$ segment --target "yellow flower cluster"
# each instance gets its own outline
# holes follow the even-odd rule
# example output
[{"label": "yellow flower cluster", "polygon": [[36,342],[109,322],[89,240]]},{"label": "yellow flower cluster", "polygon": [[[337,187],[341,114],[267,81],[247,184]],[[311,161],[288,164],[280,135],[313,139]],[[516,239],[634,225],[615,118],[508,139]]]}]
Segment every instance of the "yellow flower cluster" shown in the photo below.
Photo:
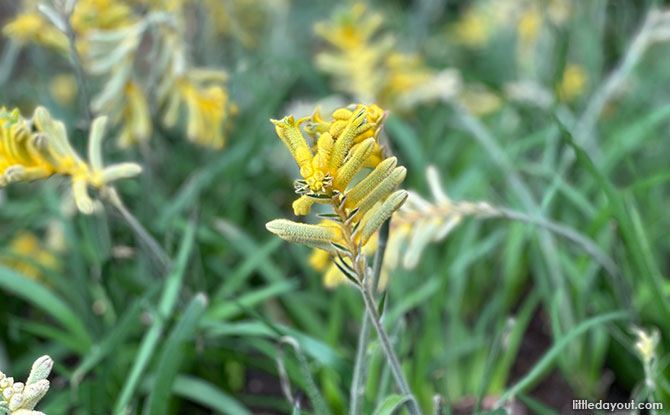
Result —
[{"label": "yellow flower cluster", "polygon": [[211,22],[216,33],[228,37],[236,38],[245,48],[255,48],[258,44],[262,34],[270,24],[269,20],[273,14],[278,14],[280,10],[286,10],[291,6],[287,0],[230,0],[226,1],[214,0],[201,0],[200,2],[210,15]]},{"label": "yellow flower cluster", "polygon": [[[380,277],[379,288],[383,290],[387,283],[390,272],[400,266],[406,269],[412,269],[416,267],[424,250],[429,244],[438,242],[446,238],[452,230],[458,226],[465,217],[488,217],[496,214],[495,208],[484,202],[475,203],[466,201],[455,203],[444,193],[439,178],[439,173],[435,167],[431,166],[427,169],[427,179],[434,201],[429,201],[409,190],[407,200],[401,208],[392,215],[385,257]],[[310,257],[309,263],[316,270],[323,273],[324,286],[332,287],[347,281],[346,277],[340,269],[328,260],[328,253],[315,249]],[[373,237],[363,249],[364,253],[370,257],[377,249],[377,240]]]},{"label": "yellow flower cluster", "polygon": [[53,119],[45,108],[38,106],[31,121],[22,117],[17,109],[10,112],[4,108],[0,109],[0,186],[5,186],[11,182],[30,181],[47,178],[55,174],[70,176],[72,181],[72,190],[78,210],[87,214],[93,213],[94,205],[88,193],[88,186],[103,190],[110,183],[118,179],[136,176],[141,172],[141,167],[134,163],[122,163],[104,167],[102,158],[101,147],[106,125],[106,117],[99,117],[93,122],[89,138],[88,149],[89,162],[85,162],[70,145],[65,126],[62,122]]},{"label": "yellow flower cluster", "polygon": [[[88,43],[85,35],[96,30],[109,30],[127,26],[133,23],[132,8],[123,1],[115,0],[78,0],[72,12],[71,21],[73,30],[78,38],[76,46],[79,52],[83,54],[88,48]],[[16,40],[23,44],[34,43],[54,49],[65,54],[69,49],[67,36],[49,22],[47,18],[38,10],[39,1],[25,0],[22,3],[22,12],[3,28],[3,33],[8,37]]]},{"label": "yellow flower cluster", "polygon": [[330,44],[331,49],[316,55],[316,65],[323,71],[334,77],[336,88],[351,95],[360,101],[367,102],[377,101],[388,107],[399,109],[405,94],[412,93],[416,88],[429,82],[435,77],[434,73],[426,67],[420,56],[401,53],[395,50],[395,39],[390,33],[378,33],[383,23],[383,17],[378,13],[368,11],[363,3],[356,2],[351,7],[341,11],[330,21],[320,22],[315,25],[315,32]]},{"label": "yellow flower cluster", "polygon": [[[271,120],[275,125],[278,136],[288,148],[298,164],[302,178],[296,181],[296,192],[302,196],[292,205],[297,216],[308,214],[313,203],[326,203],[331,205],[333,212],[322,216],[325,220],[317,225],[299,223],[283,219],[273,220],[266,225],[269,230],[286,240],[326,251],[329,255],[338,257],[340,262],[334,262],[346,273],[346,268],[357,270],[354,275],[361,275],[365,273],[362,263],[366,247],[382,224],[403,204],[408,194],[403,190],[393,191],[405,178],[406,168],[397,166],[396,157],[383,158],[378,142],[378,136],[385,117],[384,111],[377,106],[358,105],[335,110],[330,120],[324,120],[317,111],[312,117],[296,120],[291,115],[281,120]],[[353,184],[352,179],[365,167],[374,167],[365,177]],[[304,131],[315,140],[316,146],[310,146],[299,127],[304,123]],[[355,277],[349,274],[350,279]]]},{"label": "yellow flower cluster", "polygon": [[[76,48],[88,73],[104,78],[104,85],[91,102],[92,109],[96,114],[108,116],[112,124],[121,125],[117,141],[122,148],[147,142],[152,134],[152,114],[151,103],[164,110],[163,121],[167,127],[176,126],[183,108],[186,115],[185,128],[188,139],[200,145],[219,149],[224,147],[229,118],[237,111],[224,86],[226,72],[195,68],[188,64],[183,18],[186,1],[172,1],[164,3],[111,0],[81,0],[76,3],[70,20],[76,41]],[[37,10],[37,3],[25,1],[24,12],[4,27],[4,34],[23,43],[31,42],[54,48],[64,53],[68,51],[67,37]],[[141,59],[138,50],[149,29],[154,37],[151,46],[152,50],[145,55],[153,58],[147,65],[138,65],[136,60]],[[139,73],[140,68],[150,67],[150,74]],[[55,94],[61,96],[62,89],[56,84]],[[144,7],[131,7],[137,3]],[[143,82],[154,77],[153,81]]]},{"label": "yellow flower cluster", "polygon": [[9,415],[45,415],[41,412],[33,410],[38,402],[45,396],[49,389],[50,384],[47,379],[53,366],[53,360],[48,356],[42,356],[33,363],[32,369],[26,382],[15,382],[12,377],[7,377],[4,373],[0,372],[0,410]]},{"label": "yellow flower cluster", "polygon": [[[227,76],[223,70],[206,70],[189,66],[181,12],[178,8],[172,14],[158,13],[149,13],[135,25],[113,31],[99,32],[90,36],[91,50],[87,58],[89,72],[108,78],[105,85],[91,103],[95,112],[109,114],[113,121],[122,125],[119,144],[123,147],[145,142],[151,137],[152,123],[149,101],[154,101],[158,109],[163,112],[163,123],[168,127],[175,127],[184,108],[186,116],[186,134],[189,140],[203,146],[219,149],[225,145],[225,134],[235,109],[224,86]],[[150,28],[154,28],[153,54],[155,58],[149,63],[152,73],[157,75],[155,88],[142,88],[137,80],[136,65],[138,50],[144,36]]]},{"label": "yellow flower cluster", "polygon": [[516,28],[520,49],[534,47],[543,26],[548,22],[560,25],[567,19],[571,8],[571,0],[550,0],[546,1],[534,0],[483,0],[473,3],[451,27],[449,31],[451,35],[458,43],[471,48],[480,48],[484,46],[498,33],[506,27]]}]

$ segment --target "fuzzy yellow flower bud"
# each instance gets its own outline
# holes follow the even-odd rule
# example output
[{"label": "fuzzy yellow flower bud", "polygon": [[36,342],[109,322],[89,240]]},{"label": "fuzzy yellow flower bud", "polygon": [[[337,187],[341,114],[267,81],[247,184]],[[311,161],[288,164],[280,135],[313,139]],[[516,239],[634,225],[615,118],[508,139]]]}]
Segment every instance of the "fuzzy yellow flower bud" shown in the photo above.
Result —
[{"label": "fuzzy yellow flower bud", "polygon": [[398,190],[389,196],[386,200],[369,211],[365,216],[360,234],[360,238],[363,245],[367,244],[368,240],[376,233],[384,222],[389,219],[394,212],[399,209],[408,197],[408,192],[404,190]]},{"label": "fuzzy yellow flower bud", "polygon": [[372,192],[393,170],[396,166],[397,162],[397,158],[391,157],[379,163],[375,169],[367,176],[352,188],[347,194],[347,207],[357,206],[363,198]]},{"label": "fuzzy yellow flower bud", "polygon": [[354,148],[350,157],[338,170],[333,181],[333,188],[339,190],[344,190],[354,176],[362,167],[372,153],[375,143],[374,138],[369,138]]},{"label": "fuzzy yellow flower bud", "polygon": [[365,213],[377,203],[387,197],[395,187],[402,183],[406,175],[406,168],[401,166],[402,167],[397,167],[376,187],[366,196],[361,201],[356,207],[360,210],[361,214]]},{"label": "fuzzy yellow flower bud", "polygon": [[49,356],[43,356],[36,360],[26,383],[18,382],[14,382],[14,378],[8,378],[0,371],[0,407],[5,407],[9,410],[11,415],[44,415],[38,411],[34,411],[35,406],[46,394],[49,389],[50,384],[46,379],[50,373],[53,365],[53,362]]},{"label": "fuzzy yellow flower bud", "polygon": [[267,223],[266,228],[271,232],[290,242],[293,242],[328,251],[334,251],[330,243],[338,241],[342,238],[341,231],[337,228],[332,226],[316,225],[299,223],[283,219],[278,219]]}]

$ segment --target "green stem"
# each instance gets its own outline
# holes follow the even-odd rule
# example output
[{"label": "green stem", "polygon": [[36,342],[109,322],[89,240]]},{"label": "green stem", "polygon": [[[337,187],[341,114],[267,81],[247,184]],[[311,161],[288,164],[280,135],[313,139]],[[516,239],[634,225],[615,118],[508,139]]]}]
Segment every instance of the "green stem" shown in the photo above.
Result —
[{"label": "green stem", "polygon": [[65,25],[65,34],[68,39],[70,59],[74,70],[78,85],[78,91],[86,119],[86,126],[85,130],[87,130],[90,125],[92,119],[92,115],[90,109],[90,100],[88,90],[85,81],[83,66],[76,47],[76,40],[74,31],[71,23],[70,16],[62,15]]},{"label": "green stem", "polygon": [[[421,411],[419,407],[416,399],[412,393],[402,371],[400,362],[393,348],[389,338],[381,322],[377,306],[372,293],[372,284],[366,278],[367,261],[364,255],[360,255],[359,246],[356,242],[353,236],[353,230],[351,224],[348,222],[349,216],[338,197],[334,197],[331,202],[335,213],[339,216],[342,222],[341,228],[345,242],[349,251],[349,256],[352,263],[352,267],[358,278],[358,287],[363,297],[368,318],[377,332],[384,353],[397,385],[403,395],[409,398],[407,405],[411,415],[421,415]],[[379,266],[381,273],[381,263]]]},{"label": "green stem", "polygon": [[390,340],[382,324],[377,310],[377,306],[371,292],[371,288],[369,284],[364,284],[360,291],[364,300],[369,319],[376,330],[384,353],[396,383],[402,395],[409,398],[407,405],[411,415],[420,415],[421,411],[416,399],[412,393],[408,383],[402,371],[400,362],[394,350]]},{"label": "green stem", "polygon": [[[358,340],[357,349],[350,393],[350,415],[356,415],[361,413],[360,408],[362,404],[361,398],[364,392],[367,375],[368,362],[366,354],[369,341],[370,331],[370,321],[368,313],[364,313]],[[374,292],[377,288],[382,268],[384,256],[390,229],[390,221],[386,221],[379,230],[378,245],[375,254],[371,284]]]},{"label": "green stem", "polygon": [[111,205],[115,207],[134,232],[139,239],[146,248],[162,275],[171,267],[171,260],[165,251],[150,233],[144,227],[127,208],[114,188],[111,188],[106,191],[105,198]]}]

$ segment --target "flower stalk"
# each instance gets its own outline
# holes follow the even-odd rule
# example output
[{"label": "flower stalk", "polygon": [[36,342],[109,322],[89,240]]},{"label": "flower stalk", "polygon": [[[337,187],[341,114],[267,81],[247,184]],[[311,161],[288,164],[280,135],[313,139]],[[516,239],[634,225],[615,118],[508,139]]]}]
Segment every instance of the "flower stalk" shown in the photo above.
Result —
[{"label": "flower stalk", "polygon": [[[322,251],[340,271],[343,281],[349,281],[359,289],[365,304],[367,318],[364,322],[356,364],[351,413],[358,413],[361,382],[365,368],[365,347],[369,333],[369,321],[375,328],[398,388],[407,399],[411,415],[421,414],[420,409],[403,374],[399,360],[383,327],[373,294],[381,267],[381,254],[378,258],[377,271],[369,278],[366,250],[373,246],[380,229],[402,205],[409,195],[406,190],[394,190],[405,179],[406,169],[396,165],[398,160],[393,157],[386,158],[378,139],[388,112],[375,105],[354,105],[332,111],[331,119],[324,119],[317,110],[311,117],[296,119],[290,115],[280,120],[272,120],[278,136],[288,149],[299,166],[301,178],[294,183],[295,191],[301,196],[292,204],[295,215],[307,215],[314,203],[330,205],[332,212],[319,215],[323,220],[317,225],[278,219],[268,222],[265,228],[287,241],[302,244]],[[353,180],[365,168],[370,169],[362,180]],[[303,136],[303,129],[310,139]]]},{"label": "flower stalk", "polygon": [[[366,311],[363,316],[357,345],[357,349],[352,380],[352,384],[350,390],[350,415],[356,415],[361,413],[361,405],[362,403],[360,399],[363,395],[367,376],[366,376],[368,367],[367,352],[370,334],[370,317]],[[376,292],[378,286],[388,239],[390,231],[390,221],[386,221],[380,229],[374,262],[371,281],[372,291]]]},{"label": "flower stalk", "polygon": [[[365,320],[370,322],[377,332],[385,357],[390,368],[396,384],[402,395],[409,398],[407,405],[411,415],[419,415],[421,411],[405,377],[399,360],[394,350],[388,335],[384,329],[375,299],[372,290],[372,285],[377,283],[368,279],[367,264],[365,256],[361,251],[361,245],[355,242],[357,230],[352,227],[352,218],[360,212],[355,211],[353,215],[347,213],[344,208],[346,197],[341,198],[339,194],[334,196],[331,202],[334,211],[341,219],[342,239],[346,244],[347,252],[357,279],[355,282],[364,300],[367,318]],[[354,382],[352,395],[357,394],[360,386]],[[352,411],[356,411],[355,407],[358,403],[358,396],[352,403]],[[346,264],[340,256],[341,267],[346,268]],[[364,356],[364,351],[359,350],[357,354],[361,352]],[[360,363],[362,369],[363,363]]]}]

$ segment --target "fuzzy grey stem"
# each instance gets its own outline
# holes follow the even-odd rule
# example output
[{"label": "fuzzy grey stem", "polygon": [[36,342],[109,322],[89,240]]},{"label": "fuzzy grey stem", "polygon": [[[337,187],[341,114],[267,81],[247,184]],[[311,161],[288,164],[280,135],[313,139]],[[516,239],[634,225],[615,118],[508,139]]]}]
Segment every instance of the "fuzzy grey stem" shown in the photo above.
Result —
[{"label": "fuzzy grey stem", "polygon": [[62,15],[65,25],[66,30],[65,34],[68,39],[70,60],[74,70],[78,86],[78,91],[86,120],[86,130],[89,127],[92,119],[92,115],[90,109],[90,98],[86,84],[83,70],[83,66],[76,47],[76,41],[75,34],[70,21],[70,15]]},{"label": "fuzzy grey stem", "polygon": [[156,265],[160,268],[159,271],[163,274],[170,268],[171,264],[170,258],[161,246],[127,208],[114,188],[106,190],[105,198],[111,205],[115,207],[140,240],[147,248],[152,257],[155,259]]},{"label": "fuzzy grey stem", "polygon": [[[357,349],[350,393],[350,415],[357,415],[361,413],[360,411],[362,402],[360,398],[363,396],[367,377],[368,361],[366,353],[368,347],[370,332],[370,319],[367,311],[363,316],[358,340]],[[373,292],[376,292],[380,277],[385,252],[390,229],[390,220],[387,220],[380,229],[379,233],[377,250],[375,254],[371,284]]]},{"label": "fuzzy grey stem", "polygon": [[411,415],[422,415],[417,401],[412,393],[408,383],[402,371],[401,365],[391,343],[391,342],[379,318],[376,303],[372,295],[371,288],[368,284],[364,284],[360,291],[363,297],[369,319],[377,332],[383,351],[396,383],[399,388],[402,395],[409,398],[407,406]]}]

